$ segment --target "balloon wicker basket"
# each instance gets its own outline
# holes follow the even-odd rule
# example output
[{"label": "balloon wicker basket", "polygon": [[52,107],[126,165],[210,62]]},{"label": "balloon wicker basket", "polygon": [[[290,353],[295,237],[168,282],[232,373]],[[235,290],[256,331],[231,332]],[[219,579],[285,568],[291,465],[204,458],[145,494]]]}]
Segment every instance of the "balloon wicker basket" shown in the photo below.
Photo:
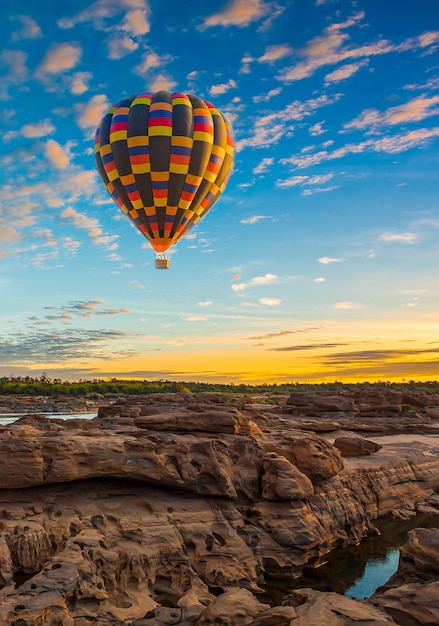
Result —
[{"label": "balloon wicker basket", "polygon": [[155,259],[155,268],[163,270],[164,269],[170,269],[170,260],[162,257],[159,257]]}]

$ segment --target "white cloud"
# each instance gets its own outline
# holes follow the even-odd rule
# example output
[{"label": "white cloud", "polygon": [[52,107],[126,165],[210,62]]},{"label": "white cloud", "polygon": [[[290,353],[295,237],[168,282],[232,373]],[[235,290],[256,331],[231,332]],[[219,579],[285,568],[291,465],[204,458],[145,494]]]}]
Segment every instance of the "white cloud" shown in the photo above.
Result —
[{"label": "white cloud", "polygon": [[255,174],[259,174],[264,173],[268,171],[269,166],[273,165],[274,159],[273,157],[264,157],[260,162],[253,170],[254,175]]},{"label": "white cloud", "polygon": [[119,34],[115,34],[109,38],[107,42],[108,48],[108,57],[111,59],[119,59],[133,52],[138,49],[139,43],[135,41],[127,35]]},{"label": "white cloud", "polygon": [[43,60],[37,69],[35,75],[39,78],[41,78],[48,74],[58,74],[73,68],[78,64],[82,54],[82,50],[80,46],[76,44],[64,43],[54,44],[46,54]]},{"label": "white cloud", "polygon": [[287,188],[299,185],[301,185],[306,182],[306,181],[309,177],[306,175],[297,175],[289,178],[283,179],[278,179],[275,183],[276,186],[282,188]]},{"label": "white cloud", "polygon": [[[334,173],[329,173],[324,175],[316,175],[312,176],[304,175],[298,175],[285,179],[280,179],[275,182],[276,186],[281,188],[286,187],[286,188],[299,185],[303,186],[323,184],[333,178]],[[306,190],[302,193],[305,195],[310,195],[318,190]],[[329,188],[324,189],[329,191]]]},{"label": "white cloud", "polygon": [[247,284],[243,283],[234,283],[236,284],[232,284],[231,289],[236,292],[245,290],[247,288]]},{"label": "white cloud", "polygon": [[412,244],[418,241],[419,237],[416,233],[410,232],[401,233],[389,232],[384,232],[379,236],[379,240],[384,242],[399,243]]},{"label": "white cloud", "polygon": [[70,162],[70,158],[68,152],[64,149],[63,149],[59,143],[51,139],[46,141],[45,153],[47,158],[56,168],[61,169],[66,169]]},{"label": "white cloud", "polygon": [[377,132],[382,126],[391,126],[408,122],[421,121],[428,117],[439,114],[439,96],[430,97],[422,96],[415,98],[404,104],[389,108],[386,112],[380,112],[375,109],[366,109],[359,117],[344,125],[344,128],[348,130],[355,129],[365,129],[371,132]]},{"label": "white cloud", "polygon": [[313,114],[322,107],[335,103],[341,98],[341,94],[337,93],[330,96],[324,95],[304,101],[300,101],[296,100],[286,106],[283,110],[271,113],[264,116],[258,116],[254,122],[253,128],[249,128],[248,136],[236,142],[237,149],[241,149],[245,147],[266,147],[277,143],[282,138],[292,136],[294,129],[292,122],[296,121],[300,121]]},{"label": "white cloud", "polygon": [[92,79],[92,74],[89,72],[77,72],[71,77],[70,86],[70,92],[74,95],[80,95],[87,91],[89,87],[87,83]]},{"label": "white cloud", "polygon": [[200,306],[205,307],[210,306],[214,303],[213,302],[212,300],[207,300],[209,301],[201,301],[197,303],[199,307]]},{"label": "white cloud", "polygon": [[23,136],[27,138],[40,138],[54,133],[56,129],[52,122],[49,120],[43,120],[43,121],[31,124],[27,124],[22,127],[19,132]]},{"label": "white cloud", "polygon": [[362,308],[363,305],[359,303],[349,301],[345,301],[343,302],[339,302],[335,304],[334,303],[334,308],[338,310],[350,310]]},{"label": "white cloud", "polygon": [[209,89],[209,93],[212,95],[217,95],[225,93],[229,90],[233,88],[237,88],[236,80],[230,79],[227,83],[217,84],[219,85],[214,85]]},{"label": "white cloud", "polygon": [[149,10],[146,8],[141,8],[139,7],[127,12],[121,24],[121,29],[127,32],[133,36],[141,36],[146,34],[150,31],[149,14]]},{"label": "white cloud", "polygon": [[11,38],[12,41],[17,41],[23,39],[29,39],[40,38],[43,36],[40,27],[34,19],[27,15],[17,15],[16,17],[22,24],[22,28],[12,33]]},{"label": "white cloud", "polygon": [[259,300],[260,304],[264,305],[265,306],[277,306],[281,304],[282,300],[281,299],[264,297],[266,298],[260,298]]},{"label": "white cloud", "polygon": [[182,318],[186,321],[190,322],[207,321],[208,318],[206,316],[196,315],[193,315]]},{"label": "white cloud", "polygon": [[356,63],[346,64],[336,69],[325,76],[325,83],[327,84],[335,82],[339,82],[348,78],[349,78],[359,71],[362,68],[368,65],[369,61],[367,60],[360,61]]},{"label": "white cloud", "polygon": [[171,57],[168,55],[162,57],[155,53],[145,53],[142,57],[140,63],[133,67],[133,72],[142,75],[149,71],[152,68],[160,67],[171,60]]},{"label": "white cloud", "polygon": [[335,257],[330,257],[326,256],[318,259],[318,261],[319,263],[327,265],[328,264],[339,263],[343,261],[343,259]]},{"label": "white cloud", "polygon": [[382,152],[395,154],[406,151],[412,148],[420,146],[432,139],[439,136],[439,127],[433,127],[431,128],[423,128],[377,139],[368,139],[357,144],[353,143],[347,144],[330,152],[326,150],[321,150],[315,153],[295,155],[281,160],[282,164],[291,164],[299,168],[309,167],[330,160],[342,158],[351,154],[358,154],[366,152]]},{"label": "white cloud", "polygon": [[263,276],[258,276],[251,279],[249,284],[254,285],[263,285],[276,283],[278,280],[278,276],[273,274],[268,273]]},{"label": "white cloud", "polygon": [[322,283],[326,281],[327,280],[323,277],[318,277],[314,279],[314,282],[318,283]]},{"label": "white cloud", "polygon": [[325,122],[319,122],[310,127],[308,133],[312,136],[317,136],[326,132],[322,127],[324,123]]},{"label": "white cloud", "polygon": [[2,78],[0,82],[0,100],[8,100],[10,97],[8,93],[8,88],[12,85],[20,84],[26,81],[28,76],[28,70],[26,64],[27,56],[22,50],[11,50],[5,49],[0,52],[0,68],[2,71]]},{"label": "white cloud", "polygon": [[245,224],[254,224],[261,220],[266,219],[268,219],[272,216],[268,216],[256,215],[249,218],[247,218],[240,220],[240,223]]},{"label": "white cloud", "polygon": [[233,26],[244,27],[253,21],[258,20],[270,11],[270,5],[265,3],[261,0],[233,0],[227,4],[223,10],[216,13],[205,19],[203,27],[226,26]]},{"label": "white cloud", "polygon": [[331,185],[333,186],[323,187],[318,187],[310,189],[306,189],[302,191],[302,196],[311,196],[320,193],[326,193],[335,190],[339,188],[339,186],[335,185]]},{"label": "white cloud", "polygon": [[90,237],[94,238],[98,237],[102,234],[102,230],[99,223],[97,219],[90,217],[83,213],[77,211],[71,207],[67,207],[61,214],[61,218],[62,217],[69,220],[74,226],[78,228],[87,230]]},{"label": "white cloud", "polygon": [[108,30],[108,20],[124,13],[124,17],[118,17],[118,29],[127,32],[134,36],[147,34],[150,28],[148,19],[150,12],[149,5],[146,0],[121,0],[117,2],[114,0],[97,0],[94,2],[89,3],[87,7],[73,16],[60,19],[56,24],[61,28],[68,29],[73,27],[77,24],[90,22],[96,30]]},{"label": "white cloud", "polygon": [[266,51],[262,56],[257,59],[258,62],[273,62],[279,59],[281,59],[292,54],[292,48],[287,44],[281,44],[279,45],[275,45],[267,47]]},{"label": "white cloud", "polygon": [[97,127],[102,117],[110,107],[110,103],[105,95],[100,94],[92,97],[88,103],[84,104],[78,104],[76,108],[78,112],[77,121],[78,125],[83,129],[88,129]]},{"label": "white cloud", "polygon": [[158,75],[151,81],[150,86],[151,91],[154,92],[164,89],[171,90],[177,85],[176,81],[167,75],[163,73]]},{"label": "white cloud", "polygon": [[265,102],[269,100],[273,97],[280,94],[283,88],[279,87],[270,90],[267,92],[261,95],[255,96],[253,98],[254,103]]},{"label": "white cloud", "polygon": [[432,52],[439,39],[438,31],[424,34],[416,38],[411,38],[398,45],[384,39],[380,39],[374,43],[361,45],[351,44],[352,39],[343,31],[360,23],[365,16],[364,12],[358,12],[344,22],[337,24],[332,24],[325,29],[322,34],[310,40],[298,53],[303,58],[296,65],[286,68],[276,77],[286,83],[303,79],[309,77],[321,68],[342,63],[346,61],[355,61],[355,63],[337,69],[326,76],[327,82],[344,79],[356,72],[371,57],[396,52],[403,52],[409,50],[425,49],[429,47]]}]

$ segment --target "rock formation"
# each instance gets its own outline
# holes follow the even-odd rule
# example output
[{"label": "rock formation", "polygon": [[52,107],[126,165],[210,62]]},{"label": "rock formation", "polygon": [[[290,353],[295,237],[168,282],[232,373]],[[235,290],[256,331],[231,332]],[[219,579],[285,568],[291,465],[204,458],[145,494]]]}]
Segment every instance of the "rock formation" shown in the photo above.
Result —
[{"label": "rock formation", "polygon": [[[429,570],[430,580],[397,579],[368,603],[303,589],[286,598],[284,606],[269,607],[260,595],[267,580],[285,580],[300,575],[305,565],[318,562],[332,548],[356,544],[374,528],[373,520],[384,515],[403,516],[405,511],[439,511],[439,450],[434,440],[373,444],[373,433],[401,432],[402,414],[407,432],[438,432],[434,411],[439,399],[418,395],[391,397],[383,391],[379,398],[295,393],[290,396],[255,397],[217,394],[152,394],[103,406],[94,420],[56,420],[31,414],[0,430],[0,622],[14,626],[88,626],[227,625],[344,625],[350,623],[368,626],[398,624],[396,590],[408,586],[406,615],[413,615],[418,584],[429,598],[436,598],[437,570],[431,573],[428,547],[423,556],[411,537],[403,571]],[[360,457],[331,443],[341,431],[355,437]],[[431,602],[422,607],[422,626],[435,616]],[[405,411],[403,404],[417,407]]]}]

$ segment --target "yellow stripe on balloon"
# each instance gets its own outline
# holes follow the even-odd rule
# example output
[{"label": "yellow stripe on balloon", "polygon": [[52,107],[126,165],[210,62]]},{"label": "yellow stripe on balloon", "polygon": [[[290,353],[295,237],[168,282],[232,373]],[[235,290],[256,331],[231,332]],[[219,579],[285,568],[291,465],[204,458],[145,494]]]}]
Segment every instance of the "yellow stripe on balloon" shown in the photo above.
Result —
[{"label": "yellow stripe on balloon", "polygon": [[127,130],[120,130],[114,132],[110,134],[110,142],[112,143],[116,141],[122,140],[126,140],[127,138]]},{"label": "yellow stripe on balloon", "polygon": [[134,136],[128,137],[127,142],[128,147],[147,146],[149,145],[149,139],[147,135],[137,135],[139,136]]},{"label": "yellow stripe on balloon", "polygon": [[194,140],[202,141],[211,144],[213,144],[213,134],[207,132],[201,131],[194,131],[194,135],[193,133]]},{"label": "yellow stripe on balloon", "polygon": [[170,126],[152,126],[148,128],[149,137],[150,136],[167,136],[171,137],[172,135],[172,127]]}]

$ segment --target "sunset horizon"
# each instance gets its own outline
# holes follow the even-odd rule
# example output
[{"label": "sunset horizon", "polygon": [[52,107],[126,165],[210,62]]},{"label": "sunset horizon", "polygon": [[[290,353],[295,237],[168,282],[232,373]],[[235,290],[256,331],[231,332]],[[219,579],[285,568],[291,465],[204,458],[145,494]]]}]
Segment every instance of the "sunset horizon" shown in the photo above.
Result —
[{"label": "sunset horizon", "polygon": [[[432,30],[439,11],[429,0],[382,5],[374,1],[239,0],[161,4],[155,0],[29,1],[24,7],[8,1],[1,9],[4,32],[0,57],[4,77],[0,88],[2,136],[0,206],[0,285],[3,293],[0,314],[0,376],[40,376],[73,381],[106,377],[239,384],[435,381],[439,379],[439,224],[438,195],[439,79],[437,59],[439,30]],[[169,248],[170,270],[156,271],[154,250],[135,225],[135,210],[129,221],[111,189],[114,178],[102,181],[95,166],[94,134],[112,105],[135,95],[164,91],[181,104],[188,93],[197,104],[200,99],[231,126],[236,150],[231,180],[217,180],[221,195],[206,214],[177,217],[161,239],[178,243]],[[223,160],[230,135],[223,139],[199,179],[211,181],[217,158]],[[176,174],[183,172],[189,138],[168,156]],[[196,132],[212,143],[213,121],[202,119],[195,103]],[[183,198],[197,197],[192,173],[184,184]],[[153,191],[160,206],[166,175],[152,182]],[[150,147],[139,140],[132,145],[132,163]],[[172,221],[186,201],[166,209]],[[172,106],[159,109],[161,125]],[[104,164],[108,145],[103,142]]]}]

